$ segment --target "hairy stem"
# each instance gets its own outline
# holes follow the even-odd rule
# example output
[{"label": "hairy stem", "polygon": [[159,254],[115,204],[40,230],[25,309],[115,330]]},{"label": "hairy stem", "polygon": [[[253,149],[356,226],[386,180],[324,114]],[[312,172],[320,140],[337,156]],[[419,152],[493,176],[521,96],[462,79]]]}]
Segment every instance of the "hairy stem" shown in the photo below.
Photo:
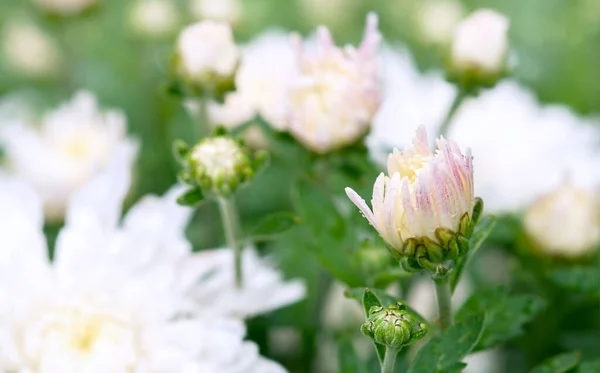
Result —
[{"label": "hairy stem", "polygon": [[449,283],[449,277],[445,276],[445,277],[434,279],[436,290],[438,307],[439,311],[439,318],[441,330],[443,331],[452,324],[452,319],[451,294]]},{"label": "hairy stem", "polygon": [[394,371],[395,364],[397,355],[400,350],[401,349],[395,349],[388,347],[387,347],[383,363],[381,368],[381,372],[384,373],[393,373]]},{"label": "hairy stem", "polygon": [[221,218],[225,235],[227,246],[234,251],[234,263],[235,283],[237,288],[243,288],[242,248],[239,241],[239,218],[233,197],[220,197],[217,199],[219,207]]}]

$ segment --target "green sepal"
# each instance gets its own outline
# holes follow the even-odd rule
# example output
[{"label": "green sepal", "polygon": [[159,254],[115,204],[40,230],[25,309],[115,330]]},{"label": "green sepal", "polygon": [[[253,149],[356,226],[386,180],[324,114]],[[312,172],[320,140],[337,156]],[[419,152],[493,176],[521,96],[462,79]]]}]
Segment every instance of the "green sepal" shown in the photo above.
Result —
[{"label": "green sepal", "polygon": [[184,206],[194,206],[203,201],[204,199],[204,194],[200,188],[193,188],[186,191],[182,195],[177,198],[177,204]]},{"label": "green sepal", "polygon": [[471,227],[471,221],[468,213],[465,213],[461,218],[458,230],[460,234],[468,238]]},{"label": "green sepal", "polygon": [[456,233],[451,230],[447,228],[442,227],[435,229],[435,235],[438,240],[443,247],[448,247],[450,241],[454,240]]},{"label": "green sepal", "polygon": [[435,263],[442,263],[445,259],[445,252],[444,248],[429,238],[425,236],[422,240],[424,246],[427,252],[427,256],[429,260]]},{"label": "green sepal", "polygon": [[463,234],[459,234],[455,237],[457,237],[457,242],[460,256],[463,256],[467,254],[469,250],[469,240],[462,235]]},{"label": "green sepal", "polygon": [[450,259],[454,260],[455,259],[459,256],[460,250],[457,241],[456,235],[455,235],[452,240],[449,241],[447,249],[448,249],[448,253],[447,254],[446,259]]},{"label": "green sepal", "polygon": [[188,144],[184,141],[180,139],[175,139],[177,140],[174,140],[172,145],[173,153],[175,157],[180,163],[184,163],[187,162],[186,159],[190,151],[190,148]]},{"label": "green sepal", "polygon": [[402,255],[410,257],[414,256],[416,252],[417,247],[419,243],[418,242],[415,238],[411,238],[407,240],[406,241],[402,251]]},{"label": "green sepal", "polygon": [[471,219],[470,218],[470,223],[468,235],[465,235],[465,237],[470,237],[479,221],[483,211],[483,200],[480,198],[475,198],[475,202]]},{"label": "green sepal", "polygon": [[180,182],[187,185],[193,185],[193,178],[189,171],[182,171],[178,173],[177,177]]},{"label": "green sepal", "polygon": [[419,263],[414,257],[404,257],[400,259],[400,264],[403,269],[408,272],[413,273],[419,272],[423,270],[423,268]]}]

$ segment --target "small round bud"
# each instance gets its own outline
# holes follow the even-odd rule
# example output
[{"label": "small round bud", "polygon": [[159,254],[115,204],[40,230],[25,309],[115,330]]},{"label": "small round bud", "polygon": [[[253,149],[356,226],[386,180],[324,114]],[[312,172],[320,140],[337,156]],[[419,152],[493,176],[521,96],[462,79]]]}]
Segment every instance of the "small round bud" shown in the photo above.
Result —
[{"label": "small round bud", "polygon": [[362,333],[376,342],[384,345],[388,347],[397,349],[411,344],[425,336],[428,330],[427,325],[421,321],[407,309],[404,303],[399,302],[388,307],[379,307],[375,306],[371,308],[367,321],[362,325],[361,330]]},{"label": "small round bud", "polygon": [[151,39],[159,39],[171,35],[178,25],[179,19],[176,6],[170,0],[140,0],[132,6],[130,17],[130,23],[134,32],[141,37]]}]

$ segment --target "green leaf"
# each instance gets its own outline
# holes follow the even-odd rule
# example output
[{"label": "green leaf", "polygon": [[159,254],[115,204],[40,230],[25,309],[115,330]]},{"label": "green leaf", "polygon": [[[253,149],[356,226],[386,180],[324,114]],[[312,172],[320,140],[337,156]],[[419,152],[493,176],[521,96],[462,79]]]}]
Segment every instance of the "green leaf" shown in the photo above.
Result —
[{"label": "green leaf", "polygon": [[477,225],[469,241],[469,252],[466,256],[462,257],[458,260],[455,268],[450,275],[450,285],[452,293],[453,293],[460,279],[463,270],[466,265],[485,241],[492,231],[496,223],[496,218],[489,216],[481,219]]},{"label": "green leaf", "polygon": [[173,141],[172,147],[173,149],[173,153],[176,159],[180,162],[185,162],[185,160],[190,151],[190,148],[188,144],[184,141],[180,139],[178,139]]},{"label": "green leaf", "polygon": [[338,350],[339,372],[350,373],[365,373],[367,372],[365,363],[361,360],[355,351],[354,347],[351,340],[346,338],[339,341],[338,346]]},{"label": "green leaf", "polygon": [[183,192],[185,193],[177,198],[177,204],[184,206],[194,206],[203,201],[204,197],[202,190],[198,188],[193,188]]},{"label": "green leaf", "polygon": [[411,373],[450,373],[459,372],[466,366],[461,361],[473,348],[476,344],[483,327],[485,318],[483,313],[478,313],[470,316],[458,321],[443,332],[433,337],[426,345],[421,348],[408,372]]},{"label": "green leaf", "polygon": [[328,270],[337,278],[351,287],[361,286],[365,283],[362,278],[362,272],[359,266],[353,259],[354,258],[352,245],[358,244],[355,232],[347,229],[345,220],[340,214],[333,201],[333,196],[326,193],[307,179],[300,179],[296,184],[293,196],[295,208],[302,221],[303,236],[306,241],[304,246],[312,251],[317,257],[322,266]]},{"label": "green leaf", "polygon": [[551,277],[558,285],[567,289],[582,293],[600,295],[600,268],[591,266],[589,267],[577,267],[558,269],[552,272]]},{"label": "green leaf", "polygon": [[299,219],[294,214],[287,212],[278,212],[267,216],[264,218],[250,230],[249,237],[254,240],[264,241],[289,230],[298,225]]},{"label": "green leaf", "polygon": [[515,337],[522,333],[524,324],[528,323],[535,316],[545,308],[545,301],[537,296],[531,295],[508,295],[507,291],[505,287],[500,286],[492,289],[484,289],[473,294],[457,313],[455,317],[457,321],[467,318],[471,315],[485,312],[487,316],[484,328],[479,342],[473,351],[486,349]]},{"label": "green leaf", "polygon": [[577,373],[596,373],[600,372],[600,359],[594,359],[596,360],[587,361],[582,363],[577,371]]},{"label": "green leaf", "polygon": [[581,352],[568,352],[570,353],[565,353],[554,356],[540,364],[535,367],[530,373],[565,373],[575,368],[579,364],[581,357]]},{"label": "green leaf", "polygon": [[380,300],[370,289],[366,288],[365,288],[363,292],[362,301],[363,309],[365,313],[365,318],[369,318],[369,312],[372,307],[379,307],[383,306],[381,301]]}]

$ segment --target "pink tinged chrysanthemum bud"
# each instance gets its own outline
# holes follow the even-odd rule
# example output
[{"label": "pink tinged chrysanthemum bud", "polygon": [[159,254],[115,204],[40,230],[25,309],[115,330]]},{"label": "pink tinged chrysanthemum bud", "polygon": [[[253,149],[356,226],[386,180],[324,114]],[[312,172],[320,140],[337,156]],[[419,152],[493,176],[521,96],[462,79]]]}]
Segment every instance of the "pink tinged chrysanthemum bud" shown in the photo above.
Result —
[{"label": "pink tinged chrysanthemum bud", "polygon": [[555,257],[572,258],[582,257],[593,254],[600,244],[600,204],[597,196],[591,191],[576,186],[567,180],[556,189],[538,199],[527,211],[524,220],[524,229],[533,242],[537,250],[542,254]]},{"label": "pink tinged chrysanthemum bud", "polygon": [[424,127],[420,127],[413,142],[414,148],[402,151],[394,150],[388,159],[388,175],[381,174],[374,184],[371,210],[360,196],[350,188],[346,188],[346,193],[385,240],[407,270],[418,270],[425,268],[434,271],[440,270],[439,264],[451,266],[453,261],[468,251],[468,240],[482,211],[482,201],[474,196],[472,158],[469,149],[464,155],[455,143],[441,138],[437,140],[437,150],[433,153],[429,148]]},{"label": "pink tinged chrysanthemum bud", "polygon": [[298,36],[295,37],[298,57],[299,73],[290,90],[289,103],[290,107],[289,130],[307,148],[319,153],[325,153],[354,143],[368,131],[373,117],[380,103],[380,95],[376,51],[382,39],[377,27],[378,21],[376,14],[369,14],[363,41],[358,49],[351,46],[341,48],[336,46],[327,28],[322,27],[317,30],[317,52],[304,50]]},{"label": "pink tinged chrysanthemum bud", "polygon": [[509,49],[508,31],[509,27],[509,20],[503,15],[490,9],[483,9],[473,13],[462,22],[455,30],[451,50],[450,62],[451,66],[450,79],[458,80],[461,85],[482,86],[492,86],[505,74]]}]

